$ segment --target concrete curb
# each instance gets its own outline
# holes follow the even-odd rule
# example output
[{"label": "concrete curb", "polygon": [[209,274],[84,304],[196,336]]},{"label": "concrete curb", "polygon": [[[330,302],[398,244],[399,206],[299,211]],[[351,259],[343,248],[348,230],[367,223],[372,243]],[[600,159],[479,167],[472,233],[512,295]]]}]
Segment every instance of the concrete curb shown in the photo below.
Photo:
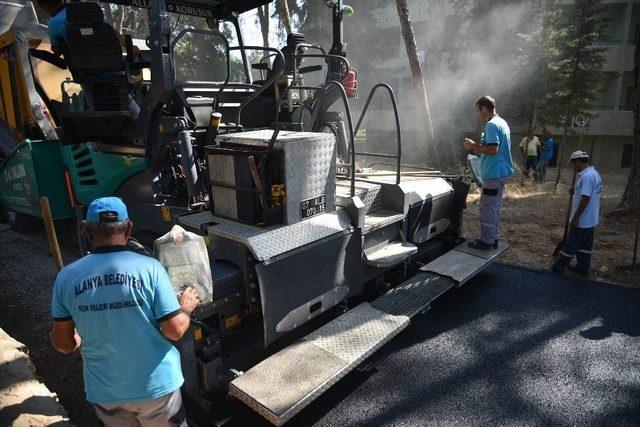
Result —
[{"label": "concrete curb", "polygon": [[36,378],[35,369],[28,355],[26,346],[9,336],[5,331],[0,328],[0,425],[16,427],[65,426],[72,426],[64,409],[59,402],[56,394],[51,392],[47,387]]}]

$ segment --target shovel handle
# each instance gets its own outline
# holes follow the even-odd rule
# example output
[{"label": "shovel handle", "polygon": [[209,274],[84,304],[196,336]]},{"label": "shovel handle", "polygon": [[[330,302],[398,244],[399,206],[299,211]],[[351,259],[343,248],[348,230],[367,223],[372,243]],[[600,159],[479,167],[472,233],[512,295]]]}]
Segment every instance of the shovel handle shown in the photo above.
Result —
[{"label": "shovel handle", "polygon": [[[568,209],[566,215],[563,236],[563,241],[566,241],[568,232],[570,217],[573,204],[573,193],[572,195],[570,192]],[[574,190],[576,179],[577,174],[575,170],[573,170],[572,181],[571,186],[570,188]]]}]

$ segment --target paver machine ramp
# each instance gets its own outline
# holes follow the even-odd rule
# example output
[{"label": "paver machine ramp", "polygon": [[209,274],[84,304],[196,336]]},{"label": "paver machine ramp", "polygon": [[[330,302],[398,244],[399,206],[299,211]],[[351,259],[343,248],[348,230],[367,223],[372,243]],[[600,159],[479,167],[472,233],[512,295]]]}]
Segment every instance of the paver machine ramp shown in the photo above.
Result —
[{"label": "paver machine ramp", "polygon": [[507,249],[508,245],[501,243],[498,248],[490,251],[473,251],[466,242],[424,266],[421,272],[369,303],[363,303],[258,364],[230,383],[229,394],[237,398],[275,425],[283,425],[303,409],[409,325],[411,318],[429,308],[431,303],[441,295],[452,288],[461,285],[487,266]]}]

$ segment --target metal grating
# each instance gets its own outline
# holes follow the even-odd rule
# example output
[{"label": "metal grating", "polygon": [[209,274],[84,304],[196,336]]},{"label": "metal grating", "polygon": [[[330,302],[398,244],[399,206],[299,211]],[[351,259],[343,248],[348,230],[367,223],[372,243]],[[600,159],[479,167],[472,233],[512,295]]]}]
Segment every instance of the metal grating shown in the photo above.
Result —
[{"label": "metal grating", "polygon": [[429,272],[421,272],[389,291],[372,302],[372,306],[387,313],[397,315],[405,315],[412,317],[430,305],[437,298],[456,284],[452,279]]},{"label": "metal grating", "polygon": [[414,316],[429,306],[431,299],[404,289],[398,288],[394,288],[378,298],[371,303],[372,307],[387,313],[394,315],[402,315],[410,317]]},{"label": "metal grating", "polygon": [[430,272],[421,272],[399,286],[398,288],[407,290],[413,293],[427,298],[432,301],[454,286],[454,282],[448,277],[443,276]]}]

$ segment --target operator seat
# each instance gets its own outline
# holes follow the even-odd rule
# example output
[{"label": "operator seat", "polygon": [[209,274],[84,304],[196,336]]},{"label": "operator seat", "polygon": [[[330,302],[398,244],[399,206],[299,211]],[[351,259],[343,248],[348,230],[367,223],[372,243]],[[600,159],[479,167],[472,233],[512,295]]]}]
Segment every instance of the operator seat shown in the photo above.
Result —
[{"label": "operator seat", "polygon": [[131,141],[139,113],[139,108],[134,96],[136,92],[140,93],[140,83],[130,75],[130,61],[124,56],[118,33],[104,19],[103,11],[97,3],[67,3],[67,20],[68,32],[66,42],[63,46],[64,57],[75,82],[82,86],[81,107],[71,105],[68,98],[63,95],[64,105],[61,116],[63,141],[72,144],[93,141],[97,139],[107,142],[127,143]]}]

